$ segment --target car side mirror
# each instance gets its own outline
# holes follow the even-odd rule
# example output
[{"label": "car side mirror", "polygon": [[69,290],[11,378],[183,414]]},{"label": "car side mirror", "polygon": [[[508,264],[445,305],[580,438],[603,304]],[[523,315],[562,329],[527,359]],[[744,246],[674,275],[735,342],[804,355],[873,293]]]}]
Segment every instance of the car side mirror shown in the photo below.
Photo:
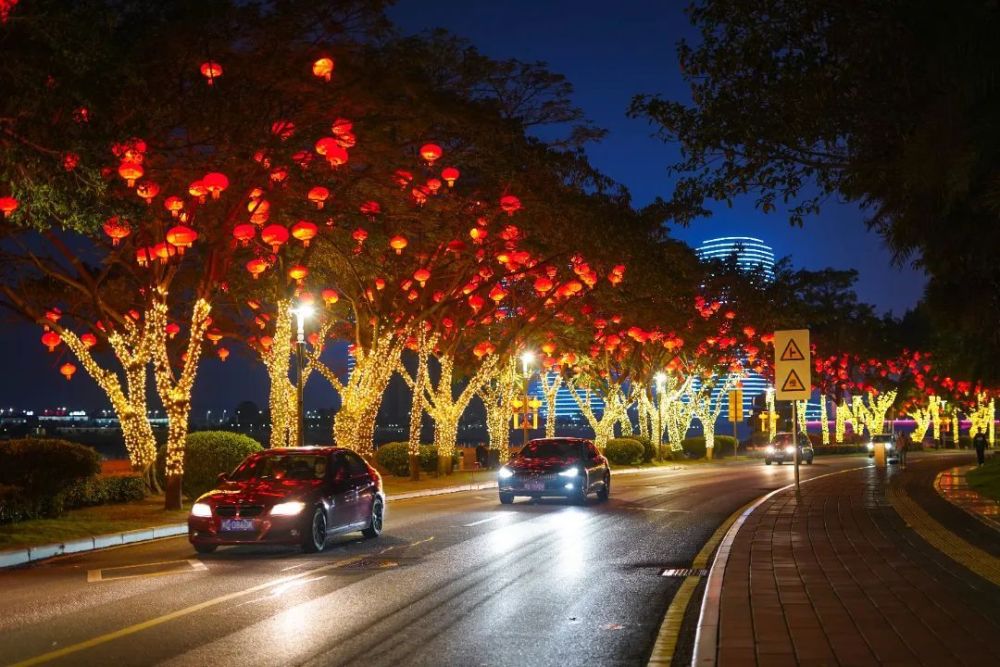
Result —
[{"label": "car side mirror", "polygon": [[217,480],[219,483],[223,483],[227,481],[228,481],[228,476],[227,474],[223,472],[218,475]]}]

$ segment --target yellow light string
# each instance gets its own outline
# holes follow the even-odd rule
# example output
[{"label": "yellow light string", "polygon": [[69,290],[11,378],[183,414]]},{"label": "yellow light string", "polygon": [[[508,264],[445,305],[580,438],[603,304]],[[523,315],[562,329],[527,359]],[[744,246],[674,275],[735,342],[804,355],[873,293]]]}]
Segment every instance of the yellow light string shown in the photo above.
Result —
[{"label": "yellow light string", "polygon": [[835,404],[835,441],[838,445],[844,443],[846,432],[846,423],[851,415],[851,411],[846,402]]},{"label": "yellow light string", "polygon": [[486,411],[486,420],[490,449],[498,451],[500,464],[504,464],[509,460],[510,424],[514,415],[514,401],[518,399],[521,393],[521,382],[517,367],[517,359],[510,356],[494,376],[480,387],[478,392]]},{"label": "yellow light string", "polygon": [[556,436],[556,398],[563,381],[561,374],[542,371],[539,374],[539,380],[546,406],[545,435],[546,438],[552,438]]},{"label": "yellow light string", "polygon": [[821,393],[820,398],[820,411],[821,439],[823,445],[830,445],[830,434],[828,410],[829,408],[829,402],[827,396]]},{"label": "yellow light string", "polygon": [[872,434],[885,432],[885,421],[886,415],[894,403],[898,394],[897,390],[893,389],[882,392],[877,395],[870,391],[867,393],[868,405],[868,412],[867,410],[869,431]]},{"label": "yellow light string", "polygon": [[426,411],[434,423],[434,443],[438,450],[438,459],[452,457],[456,447],[459,422],[473,396],[495,373],[497,365],[497,356],[492,354],[484,357],[473,375],[456,397],[453,390],[454,360],[448,353],[437,356],[440,367],[440,373],[436,384],[428,380],[425,384],[424,398]]},{"label": "yellow light string", "polygon": [[769,441],[773,441],[777,431],[777,418],[775,400],[775,391],[767,391],[766,396],[769,430]]}]

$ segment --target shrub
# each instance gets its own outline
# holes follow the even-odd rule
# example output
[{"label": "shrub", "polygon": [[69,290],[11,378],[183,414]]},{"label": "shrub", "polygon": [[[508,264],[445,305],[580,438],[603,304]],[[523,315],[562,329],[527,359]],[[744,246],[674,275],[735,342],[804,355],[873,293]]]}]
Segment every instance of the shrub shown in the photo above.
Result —
[{"label": "shrub", "polygon": [[129,502],[143,499],[146,494],[146,488],[145,479],[140,475],[121,475],[109,477],[92,477],[73,484],[67,491],[65,497],[65,507],[68,509],[106,504],[115,504]]},{"label": "shrub", "polygon": [[9,485],[0,485],[0,525],[37,518],[41,516],[37,502],[28,497],[20,487]]},{"label": "shrub", "polygon": [[[682,442],[682,447],[686,455],[690,458],[704,458],[706,455],[706,446],[704,436],[695,436],[697,437],[685,438]],[[736,439],[731,436],[720,435],[716,435],[714,439],[714,447],[713,458],[720,458],[733,455],[735,453]]]},{"label": "shrub", "polygon": [[648,463],[657,457],[657,448],[649,437],[645,436],[632,436],[631,439],[640,443],[643,447],[643,455],[642,459],[643,463]]},{"label": "shrub", "polygon": [[409,465],[408,442],[391,442],[383,444],[377,449],[375,458],[378,465],[394,476],[407,476],[410,474]]},{"label": "shrub", "polygon": [[637,465],[642,463],[645,451],[642,443],[632,438],[615,438],[609,440],[605,448],[604,454],[612,464],[619,465]]},{"label": "shrub", "polygon": [[100,470],[99,456],[94,449],[66,441],[54,439],[22,439],[0,442],[0,485],[19,486],[26,495],[39,497],[59,495],[75,482],[97,474]]},{"label": "shrub", "polygon": [[[186,439],[183,485],[184,494],[190,499],[194,499],[215,487],[219,473],[229,473],[247,456],[264,450],[259,442],[243,434],[224,431],[202,431],[189,434]],[[165,460],[166,448],[164,444],[158,451],[157,468],[161,481],[165,481]]]},{"label": "shrub", "polygon": [[419,454],[421,471],[426,472],[437,472],[438,458],[438,450],[436,446],[428,445],[421,445]]}]

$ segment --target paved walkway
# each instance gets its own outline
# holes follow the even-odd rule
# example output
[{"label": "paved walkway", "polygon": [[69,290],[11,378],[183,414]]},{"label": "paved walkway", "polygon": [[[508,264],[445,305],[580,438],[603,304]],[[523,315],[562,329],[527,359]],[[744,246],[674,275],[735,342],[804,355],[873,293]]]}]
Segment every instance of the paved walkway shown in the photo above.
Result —
[{"label": "paved walkway", "polygon": [[[862,470],[836,474],[803,484],[800,498],[790,491],[776,494],[749,515],[733,540],[724,574],[720,602],[718,660],[720,665],[866,665],[870,664],[925,665],[1000,665],[1000,588],[962,566],[926,542],[890,505],[890,496],[910,500],[903,482],[913,471],[881,473],[870,467]],[[992,569],[999,561],[992,554],[962,541],[972,554],[972,568]],[[919,520],[934,522],[925,512]],[[912,463],[909,468],[931,467]],[[1000,540],[1000,534],[986,538]]]}]

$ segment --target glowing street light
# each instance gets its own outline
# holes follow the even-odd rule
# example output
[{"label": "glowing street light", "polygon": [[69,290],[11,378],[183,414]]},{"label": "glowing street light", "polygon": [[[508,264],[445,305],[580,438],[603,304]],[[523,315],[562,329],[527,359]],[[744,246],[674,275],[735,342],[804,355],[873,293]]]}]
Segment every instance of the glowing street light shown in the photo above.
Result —
[{"label": "glowing street light", "polygon": [[305,320],[314,315],[315,310],[310,303],[301,303],[289,310],[297,319],[297,343],[296,347],[297,365],[297,445],[301,447],[305,445],[304,395],[305,334],[304,329]]}]

